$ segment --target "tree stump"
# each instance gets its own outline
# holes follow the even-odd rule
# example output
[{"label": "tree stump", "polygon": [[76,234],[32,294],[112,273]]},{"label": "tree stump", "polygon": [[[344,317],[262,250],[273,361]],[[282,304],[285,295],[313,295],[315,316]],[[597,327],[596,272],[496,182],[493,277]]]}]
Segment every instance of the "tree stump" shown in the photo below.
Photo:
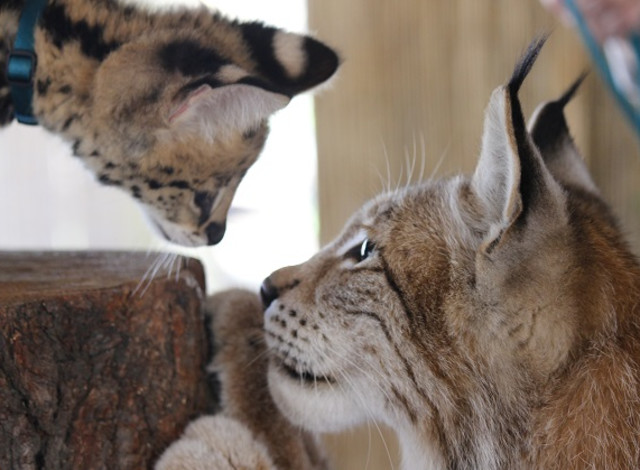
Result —
[{"label": "tree stump", "polygon": [[204,375],[208,347],[203,326],[204,274],[201,266],[196,260],[180,258],[181,270],[170,275],[162,267],[139,286],[141,280],[157,255],[119,252],[85,253],[0,253],[0,470],[31,469],[149,469],[163,449],[180,434],[187,422],[212,407]]}]

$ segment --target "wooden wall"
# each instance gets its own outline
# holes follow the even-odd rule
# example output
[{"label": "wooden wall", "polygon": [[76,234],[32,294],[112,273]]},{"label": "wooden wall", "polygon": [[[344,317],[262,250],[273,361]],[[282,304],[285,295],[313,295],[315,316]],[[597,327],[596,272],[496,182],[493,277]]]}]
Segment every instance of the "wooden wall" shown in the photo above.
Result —
[{"label": "wooden wall", "polygon": [[[590,64],[575,33],[559,24],[534,0],[309,0],[311,30],[341,52],[344,65],[331,87],[319,94],[316,104],[319,157],[319,196],[322,243],[327,242],[337,234],[348,216],[367,199],[381,190],[387,179],[387,162],[390,166],[393,182],[406,173],[405,152],[412,156],[415,143],[420,166],[423,140],[427,176],[441,159],[438,175],[473,171],[478,153],[485,105],[492,90],[507,79],[518,56],[537,33],[552,32],[551,36],[521,93],[525,112],[530,114],[539,102],[557,96]],[[633,236],[635,246],[640,248],[640,170],[639,145],[594,71],[590,75],[568,110],[570,126],[598,184]]]},{"label": "wooden wall", "polygon": [[[437,168],[436,176],[473,170],[479,150],[484,108],[493,89],[509,77],[515,61],[533,37],[544,32],[552,33],[520,95],[525,113],[530,114],[539,102],[556,97],[590,64],[575,33],[561,25],[533,0],[309,0],[310,30],[339,50],[343,59],[342,69],[330,88],[316,98],[316,111],[319,159],[319,201],[322,244],[329,241],[338,233],[349,215],[365,201],[382,190],[388,181],[405,183],[407,164],[416,155],[418,169],[424,159],[427,177]],[[599,187],[619,215],[636,251],[640,248],[640,146],[595,72],[590,74],[575,100],[568,107],[569,124]],[[365,469],[374,470],[392,468],[382,443],[374,438],[379,432],[373,427],[357,436],[333,438],[341,469]]]}]

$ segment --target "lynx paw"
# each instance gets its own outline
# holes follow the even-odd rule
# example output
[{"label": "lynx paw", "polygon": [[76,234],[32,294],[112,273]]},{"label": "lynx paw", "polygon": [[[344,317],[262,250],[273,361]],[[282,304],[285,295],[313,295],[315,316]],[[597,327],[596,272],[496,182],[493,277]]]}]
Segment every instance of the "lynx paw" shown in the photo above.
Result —
[{"label": "lynx paw", "polygon": [[290,424],[279,411],[270,395],[267,378],[269,356],[264,336],[262,303],[255,293],[239,290],[230,290],[215,295],[207,300],[206,313],[210,320],[215,356],[207,368],[210,373],[217,375],[220,386],[220,400],[224,414],[242,423],[265,448],[279,470],[319,470],[328,468],[327,461],[315,437]]},{"label": "lynx paw", "polygon": [[315,437],[291,425],[278,410],[270,395],[267,382],[268,352],[264,339],[262,305],[258,296],[250,292],[239,290],[230,290],[214,296],[207,300],[206,311],[214,352],[213,361],[206,367],[209,373],[216,376],[219,384],[221,413],[215,416],[207,416],[200,418],[189,425],[181,438],[170,446],[157,463],[155,470],[304,470],[324,470],[329,467]]},{"label": "lynx paw", "polygon": [[245,426],[236,420],[222,415],[202,417],[191,423],[186,429],[182,437],[167,449],[155,466],[155,470],[276,470],[264,445],[256,440]]}]

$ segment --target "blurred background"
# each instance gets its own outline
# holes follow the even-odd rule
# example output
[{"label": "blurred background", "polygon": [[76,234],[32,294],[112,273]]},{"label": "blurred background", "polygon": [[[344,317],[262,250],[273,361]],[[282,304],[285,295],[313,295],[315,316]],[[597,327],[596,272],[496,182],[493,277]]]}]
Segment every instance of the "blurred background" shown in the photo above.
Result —
[{"label": "blurred background", "polygon": [[[405,184],[412,166],[425,168],[424,175],[440,176],[473,171],[480,144],[484,108],[492,90],[507,79],[517,58],[534,36],[547,32],[553,33],[520,93],[526,115],[531,113],[539,102],[559,96],[590,63],[575,33],[561,25],[534,0],[286,0],[144,1],[151,4],[208,4],[231,16],[259,20],[297,32],[309,31],[339,51],[344,62],[338,76],[313,99],[309,96],[298,97],[274,117],[267,147],[240,187],[224,242],[213,248],[180,251],[203,260],[210,292],[237,285],[253,288],[275,268],[303,261],[337,234],[351,213],[388,184]],[[14,125],[0,131],[0,212],[3,222],[0,232],[0,249],[109,249],[176,250],[152,237],[134,203],[117,190],[98,186],[72,155],[67,144],[37,128]],[[594,70],[567,109],[570,127],[598,186],[619,217],[636,254],[640,248],[640,158],[638,142]],[[358,431],[327,438],[338,469],[387,469],[399,467],[395,437],[373,423]],[[417,169],[409,179],[417,179]]]}]

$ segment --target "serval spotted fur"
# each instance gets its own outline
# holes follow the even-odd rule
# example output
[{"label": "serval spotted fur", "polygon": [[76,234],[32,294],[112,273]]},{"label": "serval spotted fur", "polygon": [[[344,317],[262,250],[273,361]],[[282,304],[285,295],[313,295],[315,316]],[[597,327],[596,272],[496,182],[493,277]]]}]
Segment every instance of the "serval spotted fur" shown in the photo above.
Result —
[{"label": "serval spotted fur", "polygon": [[[42,126],[73,143],[73,151],[104,184],[118,186],[139,201],[159,230],[171,241],[189,246],[219,243],[224,234],[227,213],[238,184],[261,151],[268,133],[267,117],[284,106],[295,95],[327,80],[339,66],[336,52],[310,37],[290,33],[255,22],[235,22],[205,8],[154,11],[113,0],[49,0],[35,28],[35,47],[38,59],[34,85],[34,113]],[[0,3],[0,127],[13,121],[14,110],[5,71],[24,0],[11,0]]]}]

